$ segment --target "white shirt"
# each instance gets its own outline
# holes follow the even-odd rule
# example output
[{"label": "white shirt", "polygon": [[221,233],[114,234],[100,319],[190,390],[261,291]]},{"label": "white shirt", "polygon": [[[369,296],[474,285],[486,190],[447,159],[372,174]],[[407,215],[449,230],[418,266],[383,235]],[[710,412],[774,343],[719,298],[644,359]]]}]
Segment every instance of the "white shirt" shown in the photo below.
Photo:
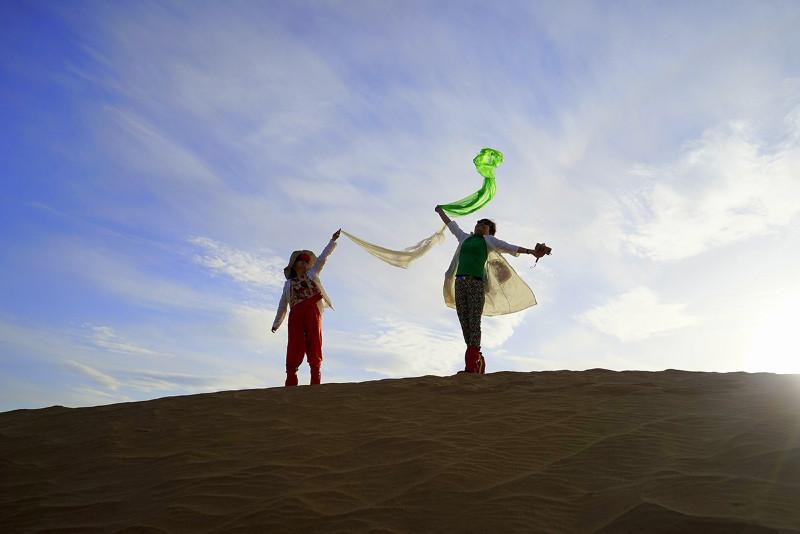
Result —
[{"label": "white shirt", "polygon": [[[331,252],[336,248],[337,242],[332,239],[325,248],[312,266],[306,273],[306,278],[313,280],[319,289],[322,295],[322,299],[317,304],[321,314],[326,306],[333,309],[332,303],[326,292],[324,287],[319,278],[319,274],[322,270]],[[291,283],[287,280],[284,285],[283,291],[272,327],[273,330],[277,330],[280,326],[285,318],[290,299]]]}]

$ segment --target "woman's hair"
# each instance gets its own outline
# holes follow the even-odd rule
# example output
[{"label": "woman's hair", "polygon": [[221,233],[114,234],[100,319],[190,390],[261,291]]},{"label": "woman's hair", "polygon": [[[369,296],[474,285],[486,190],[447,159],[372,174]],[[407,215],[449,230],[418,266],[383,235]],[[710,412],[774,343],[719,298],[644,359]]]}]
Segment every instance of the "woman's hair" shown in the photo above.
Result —
[{"label": "woman's hair", "polygon": [[477,221],[478,224],[484,224],[488,226],[489,228],[490,235],[494,236],[496,232],[496,224],[492,220],[483,218]]}]

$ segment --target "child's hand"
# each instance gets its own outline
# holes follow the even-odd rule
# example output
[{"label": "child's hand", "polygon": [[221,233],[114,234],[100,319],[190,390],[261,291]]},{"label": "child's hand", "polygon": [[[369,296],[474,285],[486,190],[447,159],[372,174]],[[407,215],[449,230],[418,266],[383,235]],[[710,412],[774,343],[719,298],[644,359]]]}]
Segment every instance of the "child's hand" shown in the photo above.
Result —
[{"label": "child's hand", "polygon": [[333,233],[331,240],[333,241],[336,241],[340,235],[341,231],[341,229],[340,229]]},{"label": "child's hand", "polygon": [[444,211],[443,210],[440,205],[437,205],[435,208],[435,212],[440,214]]},{"label": "child's hand", "polygon": [[272,328],[271,331],[273,333],[277,332],[276,331],[276,328]]}]

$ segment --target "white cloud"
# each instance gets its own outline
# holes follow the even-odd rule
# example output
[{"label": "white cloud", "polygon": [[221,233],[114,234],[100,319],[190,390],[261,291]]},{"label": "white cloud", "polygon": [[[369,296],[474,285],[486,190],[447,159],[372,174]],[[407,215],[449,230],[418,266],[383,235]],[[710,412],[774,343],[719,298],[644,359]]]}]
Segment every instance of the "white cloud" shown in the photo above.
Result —
[{"label": "white cloud", "polygon": [[[735,122],[707,131],[702,138],[688,145],[678,161],[660,168],[648,170],[649,186],[624,198],[623,203],[630,218],[627,241],[636,253],[655,260],[677,260],[766,233],[789,224],[800,211],[800,182],[797,178],[797,170],[800,166],[800,127],[796,112],[787,119],[789,129],[783,140],[769,147],[758,141],[745,123]],[[633,172],[642,175],[641,167],[636,167]]]},{"label": "white cloud", "polygon": [[393,317],[378,317],[369,323],[369,333],[353,335],[346,332],[332,332],[326,335],[330,347],[334,350],[354,356],[354,363],[362,367],[365,371],[391,377],[412,376],[425,374],[448,375],[463,367],[464,342],[459,332],[452,328],[427,327],[410,321]]},{"label": "white cloud", "polygon": [[265,155],[313,137],[330,128],[339,104],[350,95],[331,64],[311,46],[307,39],[299,38],[280,22],[280,9],[268,11],[232,6],[225,10],[174,5],[167,9],[156,6],[129,6],[124,9],[94,9],[86,21],[78,21],[99,31],[84,33],[86,42],[103,70],[100,78],[107,87],[123,94],[128,102],[149,115],[161,118],[178,115],[190,120],[213,126],[202,133],[214,140],[214,148],[237,152],[255,150]]},{"label": "white cloud", "polygon": [[130,396],[122,394],[122,390],[129,393],[142,392],[148,393],[159,392],[199,392],[219,389],[225,386],[233,388],[237,388],[244,384],[254,387],[264,385],[252,376],[242,381],[242,377],[224,376],[217,376],[147,370],[127,370],[121,369],[114,372],[116,376],[99,370],[85,363],[69,360],[64,362],[65,366],[74,371],[111,391],[100,391],[87,386],[80,386],[76,391],[101,395],[103,402],[129,400]]},{"label": "white cloud", "polygon": [[287,260],[275,256],[259,257],[247,252],[235,249],[212,239],[203,237],[194,237],[188,241],[205,251],[195,256],[195,261],[214,272],[226,275],[238,282],[255,286],[272,287],[281,287],[284,282],[283,268]]},{"label": "white cloud", "polygon": [[603,305],[594,308],[582,314],[579,319],[600,331],[615,337],[624,342],[642,340],[658,334],[664,333],[696,324],[699,320],[687,314],[685,304],[665,304],[660,302],[657,293],[645,287],[637,287],[615,298]]},{"label": "white cloud", "polygon": [[76,396],[75,399],[76,403],[82,406],[88,405],[93,406],[112,403],[129,402],[136,400],[126,395],[122,395],[117,392],[112,393],[94,388],[89,386],[79,386],[71,389]]},{"label": "white cloud", "polygon": [[512,337],[515,331],[524,320],[528,310],[508,315],[489,317],[483,317],[481,324],[481,346],[487,348],[496,348],[501,346]]},{"label": "white cloud", "polygon": [[221,311],[230,309],[231,300],[202,292],[191,287],[182,280],[172,280],[157,270],[158,265],[140,257],[134,258],[103,247],[86,245],[82,240],[62,240],[43,253],[39,253],[41,257],[48,254],[57,259],[61,268],[71,272],[70,274],[86,279],[98,288],[125,300],[129,305],[137,304],[166,309],[207,310]]},{"label": "white cloud", "polygon": [[117,353],[133,355],[154,356],[171,356],[171,355],[142,347],[128,341],[121,339],[114,329],[108,326],[91,326],[92,333],[90,337],[91,342],[98,348]]},{"label": "white cloud", "polygon": [[43,328],[32,328],[6,321],[0,318],[0,343],[22,350],[29,354],[59,354],[64,355],[66,347],[72,345],[74,341],[71,337],[62,333]]},{"label": "white cloud", "polygon": [[[283,380],[282,356],[284,348],[277,336],[269,336],[263,311],[244,307],[218,323],[203,325],[170,323],[159,328],[146,325],[135,337],[148,339],[148,344],[171,347],[170,353],[144,348],[140,342],[122,338],[110,327],[96,327],[89,336],[90,343],[86,343],[85,327],[71,331],[52,331],[43,327],[20,326],[0,320],[0,375],[15,378],[8,387],[0,387],[0,405],[4,408],[40,406],[49,404],[90,405],[150,398],[160,393],[192,393],[280,385]],[[42,375],[53,377],[56,368],[68,369],[73,376],[91,379],[91,385],[74,381],[65,377],[63,386],[52,392],[43,385]],[[23,377],[15,376],[14,371],[21,359],[38,370]],[[185,339],[192,339],[197,346],[208,351],[194,350]],[[278,356],[267,360],[259,351]]]},{"label": "white cloud", "polygon": [[133,111],[127,111],[115,108],[107,108],[107,113],[116,120],[119,127],[126,135],[120,140],[119,147],[126,156],[126,165],[139,171],[138,179],[152,182],[160,189],[165,187],[164,179],[167,178],[189,190],[219,187],[222,183],[209,166],[196,153],[182,146],[177,140],[169,138],[167,134],[141,116],[136,115]]},{"label": "white cloud", "polygon": [[121,384],[117,379],[90,366],[80,362],[69,360],[64,363],[68,367],[82,375],[107,388],[115,391],[119,389]]},{"label": "white cloud", "polygon": [[649,349],[636,346],[629,350],[617,339],[603,334],[595,329],[581,323],[570,323],[567,328],[542,340],[531,356],[528,368],[533,367],[538,370],[556,370],[560,369],[583,370],[595,368],[603,368],[617,370],[639,369],[644,370],[659,370],[670,366],[668,357],[664,357],[660,360],[653,358]]},{"label": "white cloud", "polygon": [[118,373],[125,386],[133,389],[147,392],[158,391],[178,391],[185,390],[196,391],[207,388],[215,382],[214,377],[191,374],[145,370],[123,370]]}]

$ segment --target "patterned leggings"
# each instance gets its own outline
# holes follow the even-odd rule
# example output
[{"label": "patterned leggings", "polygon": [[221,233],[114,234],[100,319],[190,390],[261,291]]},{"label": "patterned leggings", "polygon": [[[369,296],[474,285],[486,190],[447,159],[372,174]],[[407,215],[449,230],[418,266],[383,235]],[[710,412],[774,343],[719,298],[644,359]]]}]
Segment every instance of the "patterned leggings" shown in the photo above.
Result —
[{"label": "patterned leggings", "polygon": [[481,320],[485,297],[483,280],[471,278],[457,278],[455,282],[455,298],[456,308],[465,342],[469,346],[480,347],[481,339]]}]

